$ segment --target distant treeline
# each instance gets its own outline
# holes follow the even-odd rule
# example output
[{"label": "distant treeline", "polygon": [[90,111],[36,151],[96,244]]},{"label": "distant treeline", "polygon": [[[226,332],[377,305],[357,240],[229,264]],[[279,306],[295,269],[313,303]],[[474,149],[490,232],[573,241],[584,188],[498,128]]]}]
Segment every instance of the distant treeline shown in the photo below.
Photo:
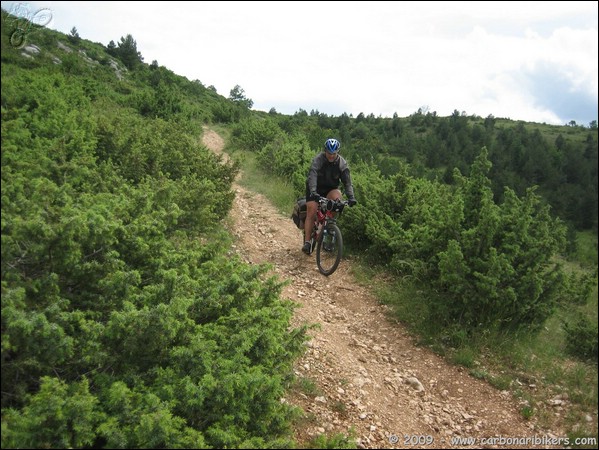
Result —
[{"label": "distant treeline", "polygon": [[324,136],[332,135],[341,140],[343,154],[351,159],[372,163],[385,175],[394,175],[405,162],[411,175],[454,184],[453,172],[457,168],[465,176],[483,146],[487,148],[492,167],[489,174],[495,200],[502,201],[505,186],[511,188],[519,195],[524,195],[528,188],[538,186],[538,192],[551,207],[553,215],[560,217],[577,230],[597,230],[597,206],[598,134],[596,120],[588,128],[577,126],[561,126],[511,121],[490,116],[484,119],[455,111],[450,117],[439,117],[435,113],[419,111],[408,117],[383,118],[360,114],[356,118],[346,115],[333,117],[313,111],[309,114],[303,110],[292,116],[271,115],[282,130],[289,134],[301,132],[307,136],[310,148],[319,149]]}]

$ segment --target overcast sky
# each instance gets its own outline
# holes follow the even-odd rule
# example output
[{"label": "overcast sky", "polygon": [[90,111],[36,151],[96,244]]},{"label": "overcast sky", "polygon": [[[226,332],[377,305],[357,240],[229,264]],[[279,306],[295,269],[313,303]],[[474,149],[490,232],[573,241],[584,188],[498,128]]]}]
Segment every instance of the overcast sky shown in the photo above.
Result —
[{"label": "overcast sky", "polygon": [[484,117],[490,115],[524,121],[566,124],[572,120],[586,126],[598,117],[598,1],[534,2],[251,2],[66,2],[56,1],[2,2],[2,8],[10,11],[12,4],[20,4],[32,14],[45,7],[53,14],[48,27],[68,34],[74,26],[81,37],[105,45],[131,33],[146,63],[154,61],[178,74],[216,88],[218,93],[227,98],[235,85],[240,85],[254,104],[254,109],[292,114],[300,109],[338,116],[342,113],[406,117],[421,108],[447,117],[455,110]]}]

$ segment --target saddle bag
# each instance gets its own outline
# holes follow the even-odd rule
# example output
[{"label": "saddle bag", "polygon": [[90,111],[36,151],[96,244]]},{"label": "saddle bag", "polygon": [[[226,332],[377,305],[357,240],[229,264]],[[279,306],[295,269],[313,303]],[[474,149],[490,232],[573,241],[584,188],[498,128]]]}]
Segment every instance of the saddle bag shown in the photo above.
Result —
[{"label": "saddle bag", "polygon": [[291,217],[296,225],[298,229],[304,229],[304,225],[307,212],[306,200],[305,196],[297,200],[294,206],[293,211]]}]

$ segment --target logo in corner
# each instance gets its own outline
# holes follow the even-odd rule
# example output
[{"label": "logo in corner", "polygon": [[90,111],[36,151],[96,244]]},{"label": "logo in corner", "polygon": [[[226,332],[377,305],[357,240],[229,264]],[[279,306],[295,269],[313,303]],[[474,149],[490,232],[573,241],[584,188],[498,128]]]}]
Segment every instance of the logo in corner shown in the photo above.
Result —
[{"label": "logo in corner", "polygon": [[13,28],[9,39],[12,46],[18,49],[23,48],[26,44],[27,36],[31,34],[35,31],[35,27],[43,27],[49,24],[53,18],[52,11],[48,8],[43,8],[32,12],[29,5],[24,3],[13,4],[5,21],[8,26]]}]

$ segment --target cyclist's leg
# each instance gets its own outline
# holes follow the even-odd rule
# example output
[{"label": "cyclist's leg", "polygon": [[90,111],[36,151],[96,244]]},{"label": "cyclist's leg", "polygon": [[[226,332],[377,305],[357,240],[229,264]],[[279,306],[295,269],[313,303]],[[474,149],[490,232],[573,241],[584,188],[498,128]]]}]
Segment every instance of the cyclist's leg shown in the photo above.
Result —
[{"label": "cyclist's leg", "polygon": [[310,240],[313,227],[317,210],[317,201],[307,201],[306,204],[307,207],[305,225],[304,224],[305,237],[306,242]]},{"label": "cyclist's leg", "polygon": [[[318,205],[316,201],[309,200],[310,198],[310,194],[309,189],[306,182],[306,205],[307,209],[306,212],[306,217],[304,227],[304,242],[310,242]],[[303,251],[306,252],[304,243]],[[311,252],[311,247],[309,252]]]},{"label": "cyclist's leg", "polygon": [[[332,199],[330,200],[340,201],[342,198],[342,194],[340,190],[338,189],[333,189],[327,193],[327,198]],[[335,218],[339,215],[337,213],[333,213],[333,215]]]}]

